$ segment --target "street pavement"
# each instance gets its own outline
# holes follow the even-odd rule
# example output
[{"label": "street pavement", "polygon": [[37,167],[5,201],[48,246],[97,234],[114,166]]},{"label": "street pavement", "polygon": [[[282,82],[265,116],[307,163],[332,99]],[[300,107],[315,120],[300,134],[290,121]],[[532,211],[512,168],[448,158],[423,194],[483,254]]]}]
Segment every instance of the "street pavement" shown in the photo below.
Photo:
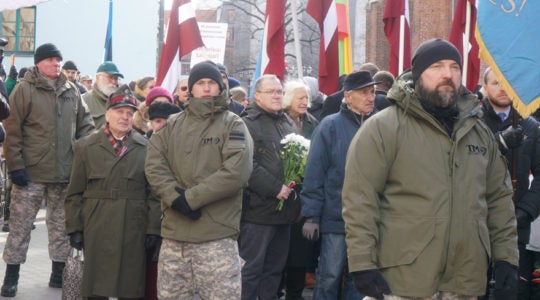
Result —
[{"label": "street pavement", "polygon": [[[46,209],[40,209],[35,221],[36,229],[32,231],[31,239],[26,262],[21,265],[17,296],[13,298],[0,297],[0,299],[40,300],[57,300],[61,299],[61,289],[55,288],[50,288],[48,285],[52,262],[49,258],[48,251],[48,243],[47,232],[45,222]],[[3,252],[8,233],[0,231],[0,253]],[[6,266],[2,259],[0,262],[0,286],[3,281]],[[312,296],[312,290],[306,288],[302,296],[307,300],[311,300]],[[196,295],[193,300],[197,300],[200,298]],[[0,220],[0,229],[2,224]]]}]

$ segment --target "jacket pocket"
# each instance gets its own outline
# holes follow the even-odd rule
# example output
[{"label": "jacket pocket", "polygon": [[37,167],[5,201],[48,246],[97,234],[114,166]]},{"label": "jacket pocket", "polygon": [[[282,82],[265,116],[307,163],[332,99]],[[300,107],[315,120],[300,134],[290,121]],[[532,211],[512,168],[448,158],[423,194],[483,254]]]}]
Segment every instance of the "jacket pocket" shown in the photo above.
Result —
[{"label": "jacket pocket", "polygon": [[434,237],[435,231],[435,219],[418,217],[404,217],[388,216],[382,220],[379,229],[379,255],[378,259],[380,268],[411,264],[416,260]]}]

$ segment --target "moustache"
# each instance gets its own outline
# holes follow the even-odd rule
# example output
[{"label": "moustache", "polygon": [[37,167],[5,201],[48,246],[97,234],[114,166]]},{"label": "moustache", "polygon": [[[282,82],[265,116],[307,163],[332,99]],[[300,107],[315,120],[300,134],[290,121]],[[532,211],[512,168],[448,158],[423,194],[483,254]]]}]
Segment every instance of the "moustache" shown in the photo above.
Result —
[{"label": "moustache", "polygon": [[452,87],[455,91],[456,89],[456,88],[453,82],[449,79],[445,79],[443,82],[439,83],[436,87],[437,89],[442,86],[446,86],[445,85]]}]

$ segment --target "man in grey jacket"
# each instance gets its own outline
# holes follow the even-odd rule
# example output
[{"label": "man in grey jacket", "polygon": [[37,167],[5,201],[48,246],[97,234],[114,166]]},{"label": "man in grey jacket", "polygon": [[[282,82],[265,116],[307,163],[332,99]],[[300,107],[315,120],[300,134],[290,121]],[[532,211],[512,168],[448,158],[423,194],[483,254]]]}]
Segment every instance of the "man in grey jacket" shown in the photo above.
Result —
[{"label": "man in grey jacket", "polygon": [[62,273],[69,250],[69,241],[65,229],[64,203],[72,164],[73,150],[73,141],[94,132],[94,125],[78,90],[60,71],[62,55],[55,45],[48,43],[40,46],[36,49],[34,57],[35,66],[30,68],[19,84],[15,87],[10,96],[11,114],[4,122],[7,134],[3,147],[9,173],[13,186],[10,210],[10,230],[3,253],[3,258],[7,265],[5,278],[0,294],[5,297],[14,297],[17,291],[20,265],[25,262],[30,240],[31,228],[43,200],[47,203],[46,221],[49,241],[49,255],[53,262],[49,287],[62,288]]},{"label": "man in grey jacket", "polygon": [[370,297],[382,299],[384,294],[391,294],[393,299],[473,299],[485,293],[486,284],[485,277],[489,263],[494,263],[495,299],[515,299],[518,276],[517,267],[518,259],[516,225],[512,197],[512,189],[505,163],[498,150],[498,146],[489,129],[481,119],[478,99],[461,85],[461,56],[453,45],[441,39],[433,39],[421,44],[412,60],[412,71],[401,75],[387,95],[397,104],[383,110],[368,120],[354,137],[348,152],[343,191],[343,217],[345,221],[349,264],[357,289]]}]

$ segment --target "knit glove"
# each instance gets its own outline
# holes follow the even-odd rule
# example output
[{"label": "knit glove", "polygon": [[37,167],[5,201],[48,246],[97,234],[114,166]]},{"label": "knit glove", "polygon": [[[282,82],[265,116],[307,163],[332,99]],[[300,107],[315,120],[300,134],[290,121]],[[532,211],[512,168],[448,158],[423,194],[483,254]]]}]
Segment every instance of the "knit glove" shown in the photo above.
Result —
[{"label": "knit glove", "polygon": [[494,282],[493,299],[498,300],[511,300],[516,299],[517,295],[517,290],[518,280],[519,276],[517,267],[505,261],[499,261],[494,264],[493,276]]},{"label": "knit glove", "polygon": [[159,235],[149,234],[145,236],[145,244],[144,242],[145,249],[146,251],[150,251],[154,250],[159,243],[160,245],[161,239],[161,238]]},{"label": "knit glove", "polygon": [[172,203],[171,208],[183,214],[189,218],[193,220],[198,220],[201,216],[201,210],[199,209],[194,211],[190,208],[186,198],[185,197],[185,190],[182,189],[176,186],[175,190],[180,194]]},{"label": "knit glove", "polygon": [[18,169],[20,170],[15,170],[9,173],[9,176],[11,180],[15,185],[23,187],[28,185],[29,179],[26,169]]},{"label": "knit glove", "polygon": [[69,234],[70,240],[70,245],[78,250],[82,250],[84,245],[83,238],[83,232],[79,231]]},{"label": "knit glove", "polygon": [[381,273],[378,269],[371,269],[369,270],[359,271],[351,273],[354,283],[356,289],[367,296],[373,297],[380,300],[384,298],[383,294],[390,295],[391,291],[386,281],[383,277]]},{"label": "knit glove", "polygon": [[303,226],[302,231],[303,236],[307,239],[313,241],[314,241],[318,240],[319,236],[319,224],[317,223],[313,223],[312,219],[307,219]]},{"label": "knit glove", "polygon": [[515,214],[517,222],[517,227],[519,228],[523,228],[528,227],[531,221],[532,221],[530,215],[525,210],[518,208],[515,209]]}]

